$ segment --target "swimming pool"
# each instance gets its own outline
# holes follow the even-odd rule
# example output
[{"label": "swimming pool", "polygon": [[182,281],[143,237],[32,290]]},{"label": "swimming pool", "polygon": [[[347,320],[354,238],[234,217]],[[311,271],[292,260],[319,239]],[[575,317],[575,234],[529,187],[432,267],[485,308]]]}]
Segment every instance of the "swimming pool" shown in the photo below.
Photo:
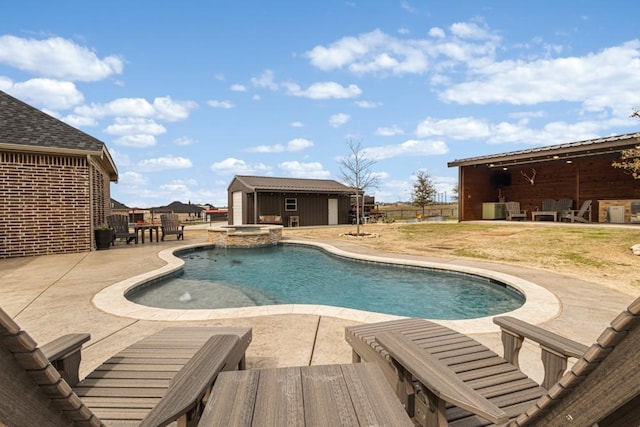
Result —
[{"label": "swimming pool", "polygon": [[185,261],[182,275],[136,288],[127,294],[127,298],[135,303],[155,307],[181,309],[209,309],[284,304],[314,304],[348,308],[381,313],[437,319],[465,319],[489,316],[510,311],[522,306],[524,298],[519,292],[493,280],[469,274],[418,267],[408,267],[354,260],[336,256],[317,248],[286,244],[271,247],[246,249],[204,249],[189,251],[180,255]]}]

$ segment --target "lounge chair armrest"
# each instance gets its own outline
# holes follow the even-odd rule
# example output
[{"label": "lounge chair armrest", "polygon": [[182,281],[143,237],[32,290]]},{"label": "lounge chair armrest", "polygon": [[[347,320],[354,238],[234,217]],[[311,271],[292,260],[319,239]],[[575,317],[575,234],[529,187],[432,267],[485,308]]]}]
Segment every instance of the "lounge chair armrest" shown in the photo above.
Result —
[{"label": "lounge chair armrest", "polygon": [[60,374],[72,387],[79,382],[79,369],[81,358],[81,350],[84,343],[90,340],[90,334],[86,333],[78,333],[74,334],[68,334],[60,337],[48,343],[41,346],[40,349],[50,362],[60,373]]},{"label": "lounge chair armrest", "polygon": [[539,327],[509,316],[500,316],[493,319],[494,323],[501,327],[503,331],[529,339],[536,342],[542,346],[566,357],[574,357],[579,358],[587,351],[588,347],[572,340]]},{"label": "lounge chair armrest", "polygon": [[142,422],[139,426],[165,426],[182,417],[187,417],[188,420],[199,417],[204,407],[203,399],[208,395],[219,372],[227,366],[227,355],[233,352],[234,348],[240,344],[240,338],[236,335],[215,335],[210,338],[183,367],[176,375],[171,382],[166,393],[163,397]]},{"label": "lounge chair armrest", "polygon": [[376,337],[376,341],[387,350],[395,365],[401,371],[401,376],[410,381],[412,375],[418,380],[422,389],[426,394],[432,409],[439,412],[439,417],[445,417],[445,404],[449,403],[482,417],[495,424],[505,423],[508,419],[507,414],[467,385],[448,367],[430,354],[419,347],[405,336],[398,332],[383,332]]},{"label": "lounge chair armrest", "polygon": [[500,326],[502,330],[501,336],[504,350],[504,359],[519,368],[519,352],[525,339],[530,339],[541,346],[541,357],[545,374],[541,386],[548,390],[562,377],[568,366],[567,361],[569,357],[579,358],[587,351],[588,347],[584,345],[539,327],[509,316],[494,317],[494,323]]}]

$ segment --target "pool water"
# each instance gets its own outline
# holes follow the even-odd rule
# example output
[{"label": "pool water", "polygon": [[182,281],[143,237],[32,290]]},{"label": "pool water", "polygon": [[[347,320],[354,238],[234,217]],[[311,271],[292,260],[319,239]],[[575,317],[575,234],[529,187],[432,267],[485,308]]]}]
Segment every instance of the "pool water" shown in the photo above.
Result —
[{"label": "pool water", "polygon": [[181,256],[186,261],[182,275],[141,287],[128,294],[127,298],[139,304],[156,307],[186,309],[211,309],[283,304],[309,304],[342,307],[389,314],[436,319],[465,319],[494,315],[517,309],[524,303],[524,298],[518,292],[488,279],[463,273],[447,272],[417,267],[409,267],[360,261],[334,256],[320,249],[296,245],[280,245],[264,248],[221,248],[192,251]]}]

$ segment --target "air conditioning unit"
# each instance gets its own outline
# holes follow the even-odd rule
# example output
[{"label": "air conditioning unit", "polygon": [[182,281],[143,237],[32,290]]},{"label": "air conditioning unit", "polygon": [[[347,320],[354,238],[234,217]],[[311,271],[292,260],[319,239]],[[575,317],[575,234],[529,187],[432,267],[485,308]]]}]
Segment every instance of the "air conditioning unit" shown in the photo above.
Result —
[{"label": "air conditioning unit", "polygon": [[611,223],[624,223],[624,206],[610,206],[608,209],[608,222]]}]

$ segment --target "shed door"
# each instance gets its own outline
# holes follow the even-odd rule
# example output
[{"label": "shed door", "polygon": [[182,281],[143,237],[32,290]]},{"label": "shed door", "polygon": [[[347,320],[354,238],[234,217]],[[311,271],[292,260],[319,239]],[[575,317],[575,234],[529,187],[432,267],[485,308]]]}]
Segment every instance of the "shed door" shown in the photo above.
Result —
[{"label": "shed door", "polygon": [[328,199],[328,225],[337,225],[338,223],[338,199]]},{"label": "shed door", "polygon": [[242,225],[243,223],[242,192],[238,191],[233,193],[232,197],[233,207],[232,205],[233,213],[233,225]]}]

